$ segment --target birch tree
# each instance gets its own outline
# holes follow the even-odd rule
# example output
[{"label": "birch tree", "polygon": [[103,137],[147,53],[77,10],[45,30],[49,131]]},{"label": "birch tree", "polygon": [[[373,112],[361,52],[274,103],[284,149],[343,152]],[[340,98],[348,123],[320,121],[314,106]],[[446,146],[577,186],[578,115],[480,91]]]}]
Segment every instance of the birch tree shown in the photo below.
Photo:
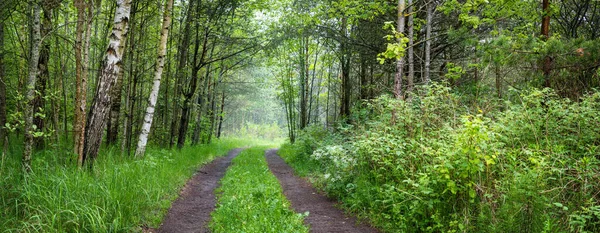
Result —
[{"label": "birch tree", "polygon": [[148,105],[139,137],[137,148],[135,153],[136,157],[141,157],[144,155],[153,120],[156,104],[158,97],[161,81],[162,73],[164,68],[166,52],[166,49],[169,31],[169,27],[171,24],[171,18],[170,13],[173,6],[173,0],[167,0],[167,1],[163,17],[163,22],[160,37],[159,45],[153,84],[149,99],[148,100]]},{"label": "birch tree", "polygon": [[[404,55],[398,58],[396,62],[396,72],[394,82],[394,94],[397,99],[401,99],[403,98],[402,89],[402,81],[404,62]],[[398,0],[398,4],[397,8],[398,12],[397,28],[397,32],[401,34],[404,32],[405,25],[405,21],[404,12],[406,6],[405,4],[405,0]]]},{"label": "birch tree", "polygon": [[28,75],[26,87],[26,98],[27,104],[25,109],[24,134],[24,147],[22,160],[24,171],[29,173],[31,170],[31,161],[32,149],[34,141],[34,134],[36,130],[33,125],[34,112],[33,101],[35,97],[35,89],[38,70],[39,55],[42,38],[41,37],[41,28],[40,23],[41,7],[39,1],[31,1],[33,9],[33,16],[31,26],[31,42],[32,40],[30,51]]},{"label": "birch tree", "polygon": [[408,76],[407,95],[410,95],[414,87],[414,72],[415,74],[414,67],[414,16],[415,12],[414,11],[413,0],[408,0],[409,9],[408,24],[408,36],[409,40],[408,49],[408,61],[409,71]]},{"label": "birch tree", "polygon": [[423,80],[425,84],[429,84],[431,80],[430,76],[431,54],[431,45],[432,25],[433,15],[434,3],[435,2],[431,1],[427,3],[426,8],[427,13],[426,14],[427,19],[426,20],[426,31],[425,52],[424,76]]},{"label": "birch tree", "polygon": [[131,7],[131,0],[117,0],[117,5],[115,13],[112,32],[109,37],[109,43],[103,63],[102,69],[99,77],[95,95],[87,121],[85,133],[85,140],[81,162],[83,166],[89,159],[89,166],[92,167],[93,161],[97,156],[103,136],[103,130],[106,124],[110,110],[111,102],[111,92],[112,88],[115,83],[122,65],[122,52],[119,48],[124,38],[127,34]]}]

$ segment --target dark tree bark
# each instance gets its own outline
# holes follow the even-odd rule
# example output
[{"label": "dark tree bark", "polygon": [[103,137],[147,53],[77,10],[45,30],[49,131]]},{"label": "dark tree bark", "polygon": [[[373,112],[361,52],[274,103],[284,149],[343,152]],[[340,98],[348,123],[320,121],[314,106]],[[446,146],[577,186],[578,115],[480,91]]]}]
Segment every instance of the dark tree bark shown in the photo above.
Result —
[{"label": "dark tree bark", "polygon": [[[45,100],[46,90],[49,78],[49,69],[48,69],[50,53],[50,40],[43,40],[40,50],[38,65],[38,71],[36,85],[36,95],[33,101],[34,109],[34,118],[33,122],[38,130],[43,131],[45,127],[45,117],[43,117],[46,105]],[[47,37],[52,29],[52,16],[53,6],[47,3],[42,5],[43,17],[41,24],[41,35],[43,38]],[[37,137],[34,141],[34,147],[37,149],[41,149],[44,144],[44,137]]]},{"label": "dark tree bark", "polygon": [[217,139],[221,139],[223,120],[224,122],[224,116],[225,98],[225,92],[223,91],[221,98],[220,108],[219,119],[217,135]]},{"label": "dark tree bark", "polygon": [[85,114],[87,102],[87,90],[89,59],[89,44],[91,33],[91,22],[92,18],[91,13],[91,3],[85,0],[75,0],[74,4],[77,9],[77,19],[76,32],[75,49],[76,71],[76,93],[75,97],[74,126],[74,149],[76,154],[78,154],[78,164],[82,167],[84,158],[83,149],[84,151],[86,115]]},{"label": "dark tree bark", "polygon": [[[541,29],[541,33],[544,40],[548,40],[550,36],[549,37],[550,29],[550,1],[548,0],[543,0],[543,5],[542,3],[543,11],[543,16]],[[543,68],[544,82],[544,87],[550,88],[551,86],[551,82],[550,78],[552,67],[552,59],[551,57],[547,55],[544,59],[543,61],[543,65],[542,70]]]},{"label": "dark tree bark", "polygon": [[345,39],[347,37],[348,31],[347,29],[348,25],[347,18],[342,18],[341,31],[344,39],[340,42],[341,52],[340,62],[341,66],[341,73],[342,91],[340,107],[340,117],[345,118],[350,117],[350,102],[351,94],[350,71],[351,54]]},{"label": "dark tree bark", "polygon": [[176,72],[176,78],[175,91],[173,95],[176,99],[173,109],[173,114],[171,118],[171,123],[169,141],[169,147],[173,146],[178,137],[178,125],[180,117],[181,112],[181,108],[179,105],[179,101],[177,100],[183,91],[183,83],[186,74],[185,70],[188,65],[188,56],[189,46],[191,38],[191,26],[195,16],[195,9],[194,5],[197,1],[190,1],[190,5],[188,7],[186,15],[185,26],[182,33],[183,38],[182,39],[178,51],[178,66]]}]

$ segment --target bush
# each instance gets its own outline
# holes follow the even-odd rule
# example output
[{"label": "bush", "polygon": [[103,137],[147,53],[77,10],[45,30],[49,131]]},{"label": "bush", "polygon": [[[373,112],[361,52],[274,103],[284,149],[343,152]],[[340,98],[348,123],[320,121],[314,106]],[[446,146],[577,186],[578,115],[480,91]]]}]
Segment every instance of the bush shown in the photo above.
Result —
[{"label": "bush", "polygon": [[[521,101],[516,103],[506,102],[506,111],[495,111],[493,115],[484,112],[470,113],[460,102],[458,97],[445,87],[433,86],[424,90],[410,102],[398,101],[384,96],[366,104],[367,113],[360,116],[349,130],[323,137],[336,139],[311,141],[316,137],[299,138],[299,144],[286,146],[296,149],[286,149],[282,154],[290,164],[308,162],[317,167],[308,172],[329,195],[339,198],[346,208],[368,219],[374,224],[389,232],[599,232],[600,180],[600,157],[598,151],[600,144],[600,93],[589,95],[577,102],[560,98],[550,90],[533,90],[519,94]],[[296,156],[311,152],[313,156]]]}]

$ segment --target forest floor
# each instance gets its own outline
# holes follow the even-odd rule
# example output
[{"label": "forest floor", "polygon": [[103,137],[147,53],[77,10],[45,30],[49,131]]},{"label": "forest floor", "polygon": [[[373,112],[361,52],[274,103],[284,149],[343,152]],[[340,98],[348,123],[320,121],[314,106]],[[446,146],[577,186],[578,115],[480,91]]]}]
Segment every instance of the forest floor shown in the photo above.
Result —
[{"label": "forest floor", "polygon": [[[268,150],[265,154],[270,171],[277,177],[285,195],[290,202],[293,210],[298,213],[310,213],[304,220],[305,224],[310,226],[310,232],[346,232],[350,233],[369,232],[378,232],[377,230],[363,223],[358,222],[356,218],[344,214],[342,210],[335,207],[337,202],[328,198],[314,188],[305,180],[294,175],[293,169],[284,162],[277,154],[277,150]],[[217,200],[215,192],[232,161],[243,149],[236,149],[229,152],[228,156],[220,158],[200,168],[196,175],[190,179],[181,192],[180,196],[172,205],[159,229],[147,229],[147,232],[210,232],[208,225],[211,218],[210,214],[215,209]]]}]

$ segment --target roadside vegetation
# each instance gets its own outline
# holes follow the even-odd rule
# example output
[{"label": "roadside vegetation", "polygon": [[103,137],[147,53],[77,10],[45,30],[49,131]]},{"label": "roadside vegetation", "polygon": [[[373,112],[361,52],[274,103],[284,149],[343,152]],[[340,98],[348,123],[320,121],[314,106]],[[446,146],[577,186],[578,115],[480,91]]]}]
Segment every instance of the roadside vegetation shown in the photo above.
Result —
[{"label": "roadside vegetation", "polygon": [[55,156],[62,151],[49,150],[38,153],[33,161],[32,171],[25,176],[21,171],[20,158],[16,156],[7,156],[0,171],[0,209],[0,229],[4,232],[134,232],[141,231],[141,226],[158,227],[163,217],[185,183],[190,178],[200,165],[210,162],[216,157],[224,155],[231,149],[251,145],[258,142],[238,139],[222,139],[208,145],[191,146],[178,150],[150,148],[144,160],[123,156],[111,149],[103,151],[95,164],[93,171],[83,171],[68,160],[77,158],[73,156]]},{"label": "roadside vegetation", "polygon": [[409,101],[396,100],[386,96],[364,103],[350,119],[351,124],[340,125],[333,133],[320,126],[309,127],[300,132],[295,144],[285,144],[279,153],[300,175],[309,176],[314,183],[331,196],[339,199],[346,209],[368,219],[375,225],[388,232],[600,232],[600,159],[599,155],[600,135],[600,93],[589,94],[576,102],[560,97],[548,89],[510,92],[512,101],[498,103],[487,109],[473,108],[461,101],[461,96],[445,87],[435,85],[423,89]]},{"label": "roadside vegetation", "polygon": [[255,147],[241,152],[239,156],[234,159],[232,165],[221,182],[221,187],[217,190],[219,197],[217,208],[212,214],[212,220],[209,226],[213,233],[228,232],[270,232],[274,233],[285,232],[308,232],[308,227],[303,224],[304,214],[299,214],[291,210],[290,203],[285,197],[277,179],[270,171],[264,156],[266,147]]}]

